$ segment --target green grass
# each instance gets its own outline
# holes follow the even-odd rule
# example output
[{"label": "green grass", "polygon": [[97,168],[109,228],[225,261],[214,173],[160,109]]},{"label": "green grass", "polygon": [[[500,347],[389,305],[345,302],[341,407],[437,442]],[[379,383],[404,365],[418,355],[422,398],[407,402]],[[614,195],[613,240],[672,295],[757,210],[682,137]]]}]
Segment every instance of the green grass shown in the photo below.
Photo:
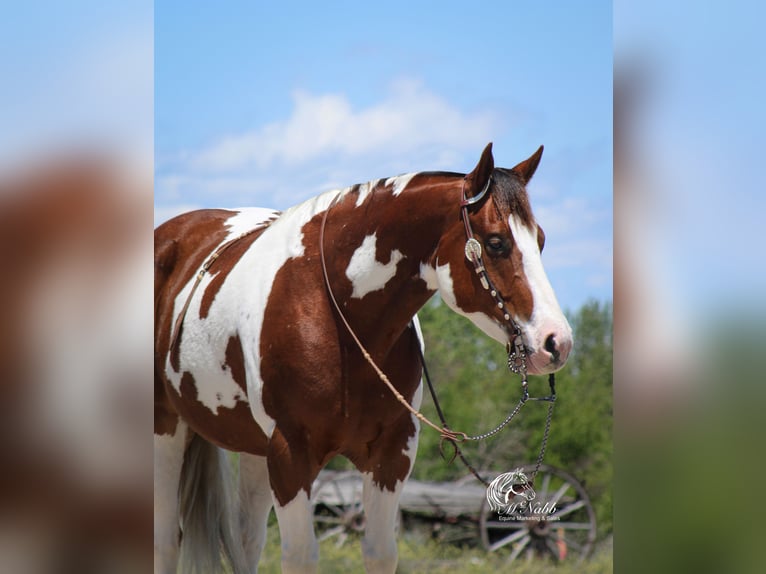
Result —
[{"label": "green grass", "polygon": [[[613,570],[612,547],[609,541],[600,543],[591,557],[582,564],[557,565],[539,560],[515,562],[511,565],[505,560],[506,556],[488,553],[479,548],[465,549],[446,543],[440,543],[414,535],[407,534],[399,537],[399,564],[396,572],[403,574],[445,574],[449,573],[482,574],[499,574],[507,571],[517,574],[611,574]],[[344,544],[338,547],[333,539],[320,542],[320,552],[319,573],[324,574],[364,573],[364,568],[359,539],[350,539]],[[276,574],[281,572],[278,527],[273,523],[269,528],[267,543],[259,567],[259,572],[263,574]]]}]

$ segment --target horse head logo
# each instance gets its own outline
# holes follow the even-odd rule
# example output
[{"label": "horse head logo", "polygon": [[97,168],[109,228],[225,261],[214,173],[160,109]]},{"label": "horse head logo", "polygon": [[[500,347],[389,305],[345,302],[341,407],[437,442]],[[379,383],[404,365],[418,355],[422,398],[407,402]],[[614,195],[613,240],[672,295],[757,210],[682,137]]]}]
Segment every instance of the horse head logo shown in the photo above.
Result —
[{"label": "horse head logo", "polygon": [[525,509],[528,503],[537,496],[529,481],[525,473],[520,468],[513,471],[501,474],[492,481],[487,489],[486,497],[491,509],[496,512],[501,513],[511,513],[516,511]]}]

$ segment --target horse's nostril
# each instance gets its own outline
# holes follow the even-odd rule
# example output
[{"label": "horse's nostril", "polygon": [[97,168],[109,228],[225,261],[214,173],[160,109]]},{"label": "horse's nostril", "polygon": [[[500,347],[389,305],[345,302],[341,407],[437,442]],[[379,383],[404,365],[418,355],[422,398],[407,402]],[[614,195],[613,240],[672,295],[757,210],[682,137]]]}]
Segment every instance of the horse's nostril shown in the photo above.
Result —
[{"label": "horse's nostril", "polygon": [[545,350],[551,353],[553,353],[556,349],[556,347],[555,336],[552,334],[546,338],[544,345]]},{"label": "horse's nostril", "polygon": [[558,361],[560,354],[557,348],[554,334],[550,334],[546,339],[544,345],[545,350],[552,355],[554,361]]}]

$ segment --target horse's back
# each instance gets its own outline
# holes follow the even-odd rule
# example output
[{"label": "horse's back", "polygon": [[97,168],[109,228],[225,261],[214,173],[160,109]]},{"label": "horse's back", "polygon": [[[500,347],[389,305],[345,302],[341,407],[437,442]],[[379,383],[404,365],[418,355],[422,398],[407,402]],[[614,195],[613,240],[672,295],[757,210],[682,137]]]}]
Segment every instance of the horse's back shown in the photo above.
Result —
[{"label": "horse's back", "polygon": [[[256,208],[238,210],[208,209],[185,213],[163,223],[155,231],[155,432],[162,434],[172,433],[179,414],[194,426],[183,406],[191,406],[197,413],[196,419],[207,418],[213,413],[199,407],[202,380],[195,381],[179,362],[179,348],[184,335],[182,325],[185,319],[199,320],[207,313],[225,277],[244,251],[249,248],[276,213],[272,210]],[[195,282],[200,270],[214,253],[218,256],[210,270],[211,279],[200,285],[196,297],[202,298],[202,305],[190,309],[177,327],[176,322],[186,299],[193,295],[191,287]],[[250,434],[259,433],[259,429],[252,429],[244,388],[245,382],[240,370],[229,366],[230,374],[241,389],[234,388],[236,400],[233,407],[243,422]],[[227,440],[222,437],[216,443],[243,451],[242,445],[226,445]],[[184,390],[175,379],[183,374],[188,381]],[[229,349],[239,349],[235,344],[227,347],[227,361]],[[184,392],[187,388],[191,395],[187,398]]]},{"label": "horse's back", "polygon": [[234,211],[216,209],[206,209],[185,213],[168,220],[155,229],[154,236],[155,308],[155,360],[162,362],[156,366],[155,373],[162,372],[170,341],[170,330],[173,319],[174,303],[178,294],[186,284],[190,282],[201,267],[205,260],[228,235],[226,222],[238,213]]},{"label": "horse's back", "polygon": [[[197,210],[179,215],[165,222],[155,229],[154,239],[155,303],[156,337],[167,328],[162,323],[163,311],[173,312],[172,306],[177,295],[193,279],[207,259],[223,244],[247,232],[258,229],[275,217],[276,211],[262,208],[248,208],[237,210],[213,209]],[[257,234],[253,234],[252,240],[257,238]],[[252,242],[244,242],[249,246]]]},{"label": "horse's back", "polygon": [[226,236],[226,221],[237,213],[232,211],[216,209],[204,209],[181,214],[165,222],[154,230],[155,306],[158,302],[157,297],[169,278],[177,272],[176,266],[180,264],[192,265],[196,263],[200,264],[206,253],[212,252],[218,243],[222,242]]}]

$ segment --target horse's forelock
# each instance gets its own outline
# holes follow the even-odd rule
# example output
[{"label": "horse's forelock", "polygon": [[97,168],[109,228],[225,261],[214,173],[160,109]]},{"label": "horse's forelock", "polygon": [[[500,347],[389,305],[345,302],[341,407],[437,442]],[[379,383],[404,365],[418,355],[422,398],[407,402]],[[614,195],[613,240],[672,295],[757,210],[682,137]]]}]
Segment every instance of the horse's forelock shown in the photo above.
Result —
[{"label": "horse's forelock", "polygon": [[493,173],[491,194],[496,206],[505,220],[510,215],[515,215],[525,225],[531,228],[535,222],[525,185],[521,178],[511,171],[503,168],[496,168]]}]

